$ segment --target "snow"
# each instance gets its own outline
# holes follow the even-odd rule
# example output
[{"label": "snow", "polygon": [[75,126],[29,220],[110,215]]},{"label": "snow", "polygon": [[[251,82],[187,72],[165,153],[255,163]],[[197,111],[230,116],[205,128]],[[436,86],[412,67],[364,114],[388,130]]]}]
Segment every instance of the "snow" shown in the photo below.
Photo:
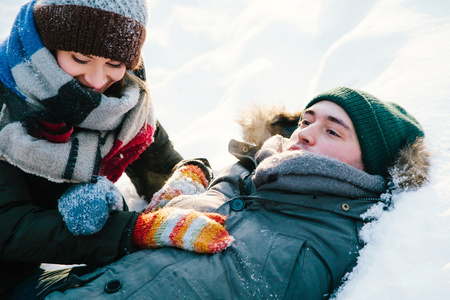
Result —
[{"label": "snow", "polygon": [[[450,194],[448,190],[450,179],[450,62],[450,1],[446,0],[284,0],[280,1],[252,0],[233,1],[229,0],[164,1],[154,0],[150,2],[150,20],[148,28],[148,41],[144,47],[143,53],[157,115],[179,151],[185,157],[207,157],[216,171],[235,161],[226,149],[230,138],[240,139],[240,130],[235,120],[240,109],[247,108],[254,102],[261,105],[282,104],[291,109],[302,108],[311,97],[331,87],[342,85],[361,89],[371,93],[383,100],[397,102],[415,116],[424,127],[429,148],[433,152],[430,183],[420,190],[394,196],[395,209],[382,214],[379,220],[363,228],[362,236],[368,244],[362,251],[356,267],[335,298],[340,299],[450,299]],[[0,0],[0,37],[6,36],[23,1]],[[143,202],[136,197],[127,178],[121,178],[119,186],[131,198],[136,208]]]}]

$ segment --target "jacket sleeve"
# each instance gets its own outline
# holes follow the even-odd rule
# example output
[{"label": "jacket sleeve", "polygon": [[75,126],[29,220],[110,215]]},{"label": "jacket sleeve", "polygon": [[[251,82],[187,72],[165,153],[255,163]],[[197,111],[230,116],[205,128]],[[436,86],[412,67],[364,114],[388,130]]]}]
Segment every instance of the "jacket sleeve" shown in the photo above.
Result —
[{"label": "jacket sleeve", "polygon": [[98,233],[87,236],[75,236],[70,233],[57,209],[47,209],[34,205],[30,191],[21,171],[5,162],[0,162],[0,218],[1,222],[0,239],[0,261],[12,261],[20,263],[45,263],[68,264],[82,264],[101,265],[109,263],[120,257],[122,249],[122,236],[127,224],[131,222],[136,213],[132,212],[113,212],[103,228]]},{"label": "jacket sleeve", "polygon": [[154,193],[158,191],[172,174],[174,166],[184,158],[174,149],[173,144],[170,140],[167,133],[157,120],[156,131],[154,137],[154,141],[141,155],[137,160],[127,167],[126,172],[137,191],[140,196],[144,196],[149,201],[152,197]]}]

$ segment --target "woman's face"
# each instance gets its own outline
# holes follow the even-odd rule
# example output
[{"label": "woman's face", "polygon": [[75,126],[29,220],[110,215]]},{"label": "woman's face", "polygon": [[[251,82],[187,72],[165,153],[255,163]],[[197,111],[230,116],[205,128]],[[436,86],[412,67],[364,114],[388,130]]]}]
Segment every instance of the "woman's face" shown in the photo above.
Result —
[{"label": "woman's face", "polygon": [[119,81],[123,78],[126,71],[126,66],[122,63],[101,57],[89,55],[87,56],[76,52],[57,50],[56,55],[57,61],[60,68],[73,77],[85,88],[99,93],[103,93],[113,84]]}]

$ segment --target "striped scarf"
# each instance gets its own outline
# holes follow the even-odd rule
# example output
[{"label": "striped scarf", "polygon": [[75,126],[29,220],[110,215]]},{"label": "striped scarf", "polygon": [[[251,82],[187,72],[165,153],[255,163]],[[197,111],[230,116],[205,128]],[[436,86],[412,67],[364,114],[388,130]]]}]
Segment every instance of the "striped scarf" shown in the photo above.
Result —
[{"label": "striped scarf", "polygon": [[98,176],[105,176],[115,182],[122,174],[127,166],[139,156],[152,142],[155,125],[152,105],[147,105],[145,92],[135,83],[130,80],[125,80],[121,97],[110,97],[82,88],[78,82],[59,67],[53,55],[43,44],[35,26],[33,11],[36,0],[23,6],[13,26],[10,36],[0,44],[0,82],[10,90],[0,94],[2,109],[0,116],[0,158],[18,167],[28,173],[44,177],[55,182],[95,182]]}]

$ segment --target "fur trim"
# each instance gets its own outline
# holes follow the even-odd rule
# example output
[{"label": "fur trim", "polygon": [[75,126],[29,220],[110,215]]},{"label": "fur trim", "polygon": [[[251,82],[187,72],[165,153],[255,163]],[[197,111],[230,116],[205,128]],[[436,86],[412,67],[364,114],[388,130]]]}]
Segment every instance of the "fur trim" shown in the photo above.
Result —
[{"label": "fur trim", "polygon": [[[288,112],[284,106],[260,106],[253,104],[250,108],[242,111],[236,120],[242,127],[242,137],[245,142],[253,144],[259,149],[264,142],[272,136],[278,134],[284,137],[289,138],[292,133],[297,127],[302,111],[293,112]],[[429,162],[430,153],[426,150],[423,138],[419,138],[416,142],[406,146],[399,154],[393,167],[389,168],[390,179],[396,187],[402,190],[414,190],[422,186],[428,182]]]},{"label": "fur trim", "polygon": [[414,190],[422,186],[429,181],[428,174],[430,165],[429,161],[430,155],[429,151],[426,150],[423,138],[419,138],[412,144],[408,145],[400,151],[398,157],[394,166],[388,170],[393,182],[397,188],[407,191],[408,190]]},{"label": "fur trim", "polygon": [[297,127],[302,111],[290,112],[282,105],[275,106],[259,106],[254,104],[248,109],[242,110],[236,121],[242,126],[242,137],[245,142],[253,144],[260,148],[264,142],[272,136],[278,134],[284,137],[289,138],[292,133]]}]

